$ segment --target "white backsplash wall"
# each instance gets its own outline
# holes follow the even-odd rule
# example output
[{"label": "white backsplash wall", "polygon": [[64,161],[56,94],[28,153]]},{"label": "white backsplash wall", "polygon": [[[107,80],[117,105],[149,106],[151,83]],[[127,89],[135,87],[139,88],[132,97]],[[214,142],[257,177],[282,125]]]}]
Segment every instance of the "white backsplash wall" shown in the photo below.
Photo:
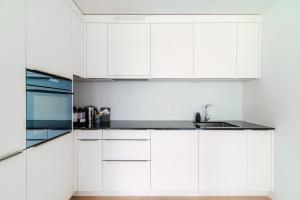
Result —
[{"label": "white backsplash wall", "polygon": [[214,108],[210,108],[209,112],[212,120],[240,120],[242,117],[242,83],[233,81],[181,82],[163,82],[141,81],[116,81],[112,82],[78,82],[74,84],[74,105],[81,106],[94,105],[98,107],[109,106],[112,110],[111,120],[194,120],[195,112],[200,111],[202,116],[204,115],[203,108],[204,105],[210,103],[214,104]]}]

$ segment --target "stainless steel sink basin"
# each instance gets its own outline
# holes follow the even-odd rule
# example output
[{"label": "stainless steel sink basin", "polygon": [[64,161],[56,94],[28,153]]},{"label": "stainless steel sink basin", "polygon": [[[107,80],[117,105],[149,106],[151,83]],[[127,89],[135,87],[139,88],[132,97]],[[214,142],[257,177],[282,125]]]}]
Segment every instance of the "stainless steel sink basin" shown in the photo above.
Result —
[{"label": "stainless steel sink basin", "polygon": [[237,126],[229,123],[223,122],[201,122],[199,123],[195,123],[197,126],[207,128],[215,128],[230,127],[228,128],[233,127],[239,127]]}]

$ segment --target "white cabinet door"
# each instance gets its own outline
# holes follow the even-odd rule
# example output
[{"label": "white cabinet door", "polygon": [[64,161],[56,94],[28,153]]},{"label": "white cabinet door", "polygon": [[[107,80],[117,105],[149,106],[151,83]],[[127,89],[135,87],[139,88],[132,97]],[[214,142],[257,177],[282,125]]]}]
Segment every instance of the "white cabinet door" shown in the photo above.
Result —
[{"label": "white cabinet door", "polygon": [[81,17],[84,17],[77,14],[78,13],[72,12],[72,58],[73,74],[80,77],[85,77],[84,55],[84,25]]},{"label": "white cabinet door", "polygon": [[247,176],[247,191],[272,191],[272,175],[273,161],[272,157],[273,152],[272,151],[273,146],[272,131],[248,131],[248,152],[247,159],[248,157]]},{"label": "white cabinet door", "polygon": [[240,131],[199,131],[199,192],[241,192],[246,190],[246,164],[247,136],[246,132]]},{"label": "white cabinet door", "polygon": [[194,62],[193,60],[194,56],[194,36],[193,38],[194,31],[193,24],[152,24],[151,27],[151,78],[193,78]]},{"label": "white cabinet door", "polygon": [[198,191],[198,130],[187,130],[173,131],[169,130],[163,131],[156,130],[151,133],[151,190],[160,192],[163,191]]},{"label": "white cabinet door", "polygon": [[237,62],[237,77],[240,78],[259,78],[260,74],[260,24],[256,23],[239,23],[238,25],[238,29]]},{"label": "white cabinet door", "polygon": [[86,45],[85,49],[86,61],[86,77],[89,78],[107,78],[107,24],[97,23],[86,23]]},{"label": "white cabinet door", "polygon": [[106,192],[147,192],[150,188],[150,161],[103,161],[103,191]]},{"label": "white cabinet door", "polygon": [[68,134],[58,138],[36,147],[33,147],[27,150],[27,200],[64,200],[68,199],[72,196],[73,192],[73,150],[72,152],[73,144],[73,138],[72,134]]},{"label": "white cabinet door", "polygon": [[113,78],[150,78],[150,24],[108,24],[108,64],[109,76]]},{"label": "white cabinet door", "polygon": [[103,160],[150,160],[150,140],[104,140],[103,143]]},{"label": "white cabinet door", "polygon": [[194,78],[235,78],[236,76],[237,35],[237,23],[201,23],[195,25],[195,71]]},{"label": "white cabinet door", "polygon": [[1,104],[3,105],[1,109],[3,113],[0,117],[0,124],[1,128],[0,133],[0,158],[11,153],[24,149],[26,145],[26,113],[25,115],[26,103],[25,70],[25,0],[0,0],[0,24],[1,28],[0,35],[0,64],[1,68],[0,79]]},{"label": "white cabinet door", "polygon": [[26,30],[27,42],[27,67],[33,69],[39,70],[70,78],[72,78],[72,67],[71,22],[71,10],[68,5],[64,0],[46,0],[42,1],[38,0],[27,0],[27,12],[26,10],[27,18]]},{"label": "white cabinet door", "polygon": [[77,141],[78,137],[78,130],[73,130],[73,192],[76,192],[78,189],[78,139]]},{"label": "white cabinet door", "polygon": [[102,189],[102,141],[97,139],[81,139],[79,140],[78,141],[78,191],[101,191]]},{"label": "white cabinet door", "polygon": [[0,162],[0,199],[3,200],[26,200],[26,153],[24,152],[20,154],[9,158]]}]

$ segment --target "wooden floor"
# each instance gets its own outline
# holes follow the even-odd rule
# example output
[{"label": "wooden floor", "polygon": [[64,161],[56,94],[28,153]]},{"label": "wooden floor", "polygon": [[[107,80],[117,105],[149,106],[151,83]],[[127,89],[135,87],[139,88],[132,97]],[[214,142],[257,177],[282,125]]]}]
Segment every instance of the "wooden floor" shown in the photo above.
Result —
[{"label": "wooden floor", "polygon": [[267,197],[74,197],[70,200],[271,200]]}]

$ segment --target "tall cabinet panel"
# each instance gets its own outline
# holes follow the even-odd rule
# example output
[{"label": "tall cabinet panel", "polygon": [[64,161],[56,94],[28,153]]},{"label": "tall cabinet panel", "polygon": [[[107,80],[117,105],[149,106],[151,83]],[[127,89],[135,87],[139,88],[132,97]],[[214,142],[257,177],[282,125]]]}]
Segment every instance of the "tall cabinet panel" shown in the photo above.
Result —
[{"label": "tall cabinet panel", "polygon": [[107,78],[107,24],[97,23],[87,23],[86,26],[86,45],[85,49],[86,63],[86,77],[89,78]]},{"label": "tall cabinet panel", "polygon": [[27,23],[26,27],[27,45],[27,68],[36,69],[62,76],[72,78],[72,71],[71,28],[71,10],[67,3],[63,0],[27,0]]},{"label": "tall cabinet panel", "polygon": [[0,158],[4,157],[24,149],[26,145],[26,119],[25,108],[26,104],[25,83],[25,8],[25,0],[0,0],[0,24],[1,28],[0,35],[0,63],[1,71],[0,76],[1,108],[2,115],[0,115],[0,124],[1,128],[0,133]]},{"label": "tall cabinet panel", "polygon": [[20,154],[9,158],[0,162],[0,199],[3,200],[26,200],[26,153],[24,152]]},{"label": "tall cabinet panel", "polygon": [[237,64],[237,76],[240,78],[259,78],[260,74],[260,24],[256,23],[239,23],[238,26],[238,44],[237,49],[238,47]]},{"label": "tall cabinet panel", "polygon": [[193,64],[194,49],[193,24],[152,24],[151,27],[151,78],[193,78],[194,62]]},{"label": "tall cabinet panel", "polygon": [[109,76],[113,78],[131,78],[150,78],[150,24],[108,24],[108,64]]},{"label": "tall cabinet panel", "polygon": [[27,200],[63,200],[70,199],[73,193],[73,136],[71,133],[55,139],[39,146],[31,148],[27,150]]},{"label": "tall cabinet panel", "polygon": [[80,16],[74,12],[72,12],[72,58],[73,74],[80,77],[85,77],[84,54],[84,25],[82,20],[83,16]]},{"label": "tall cabinet panel", "polygon": [[237,23],[201,23],[195,25],[195,78],[236,78],[236,57],[237,49]]}]

